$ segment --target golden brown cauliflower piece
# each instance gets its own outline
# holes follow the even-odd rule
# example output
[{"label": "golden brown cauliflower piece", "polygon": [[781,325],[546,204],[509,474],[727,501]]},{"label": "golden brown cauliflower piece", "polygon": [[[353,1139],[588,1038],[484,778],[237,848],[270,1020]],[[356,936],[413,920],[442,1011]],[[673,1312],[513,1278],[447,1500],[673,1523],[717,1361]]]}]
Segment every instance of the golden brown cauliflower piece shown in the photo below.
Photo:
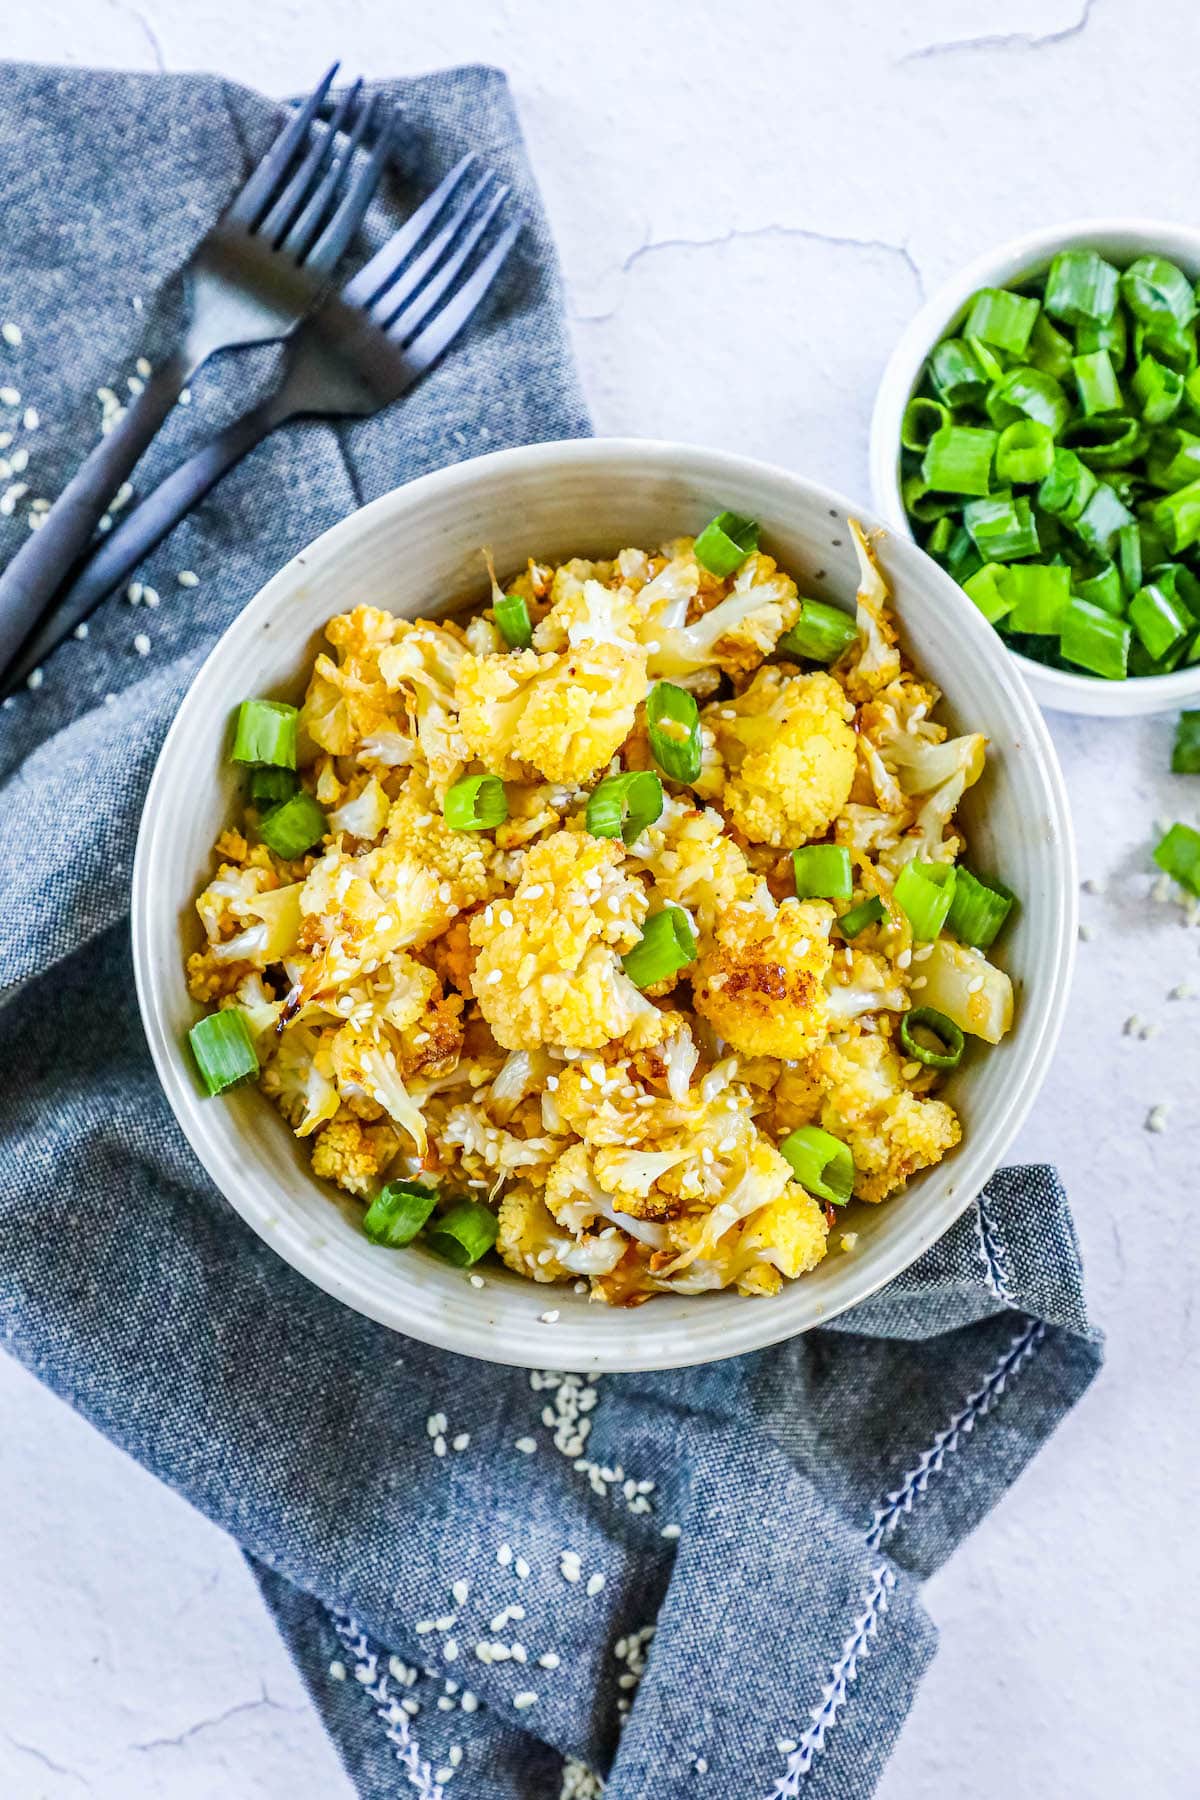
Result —
[{"label": "golden brown cauliflower piece", "polygon": [[720,815],[710,808],[699,810],[668,795],[661,819],[638,839],[628,854],[651,874],[661,897],[686,909],[696,924],[699,943],[703,949],[711,940],[718,916],[737,902],[751,898],[757,883],[741,850],[726,833]]},{"label": "golden brown cauliflower piece", "polygon": [[621,845],[564,830],[534,845],[524,856],[520,882],[509,900],[492,903],[472,919],[471,938],[480,951],[471,981],[481,1008],[499,1043],[510,1050],[549,1045],[592,1049],[632,1033],[642,1042],[656,1042],[663,1032],[662,1016],[625,976],[618,958],[638,940],[647,905],[644,889],[624,871]]},{"label": "golden brown cauliflower piece", "polygon": [[845,805],[855,777],[857,756],[851,708],[839,684],[825,672],[797,676],[775,666],[762,669],[739,698],[706,708],[703,719],[712,727],[717,751],[724,765],[723,781],[711,771],[698,784],[706,794],[717,780],[720,805],[750,840],[787,848],[824,833]]},{"label": "golden brown cauliflower piece", "polygon": [[814,1268],[825,1256],[829,1229],[823,1208],[801,1185],[793,1180],[780,1196],[751,1217],[742,1230],[736,1254],[741,1270],[736,1280],[739,1291],[745,1293],[768,1293],[778,1291],[782,1277],[793,1278]]},{"label": "golden brown cauliflower piece", "polygon": [[520,779],[534,768],[549,780],[574,785],[590,780],[611,758],[633,726],[637,706],[647,692],[645,651],[622,643],[589,642],[561,653],[529,651],[463,659],[456,688],[460,727],[473,756],[505,778]]},{"label": "golden brown cauliflower piece", "polygon": [[821,1112],[822,1127],[848,1143],[857,1169],[853,1193],[864,1201],[879,1202],[920,1169],[935,1165],[961,1139],[961,1128],[953,1109],[942,1100],[917,1096],[905,1086],[901,1059],[882,1036],[870,1033],[840,1046],[827,1046],[818,1060],[829,1092]]},{"label": "golden brown cauliflower piece", "polygon": [[321,1130],[314,1143],[312,1163],[315,1174],[336,1184],[352,1195],[366,1200],[380,1184],[387,1168],[396,1154],[399,1141],[387,1125],[365,1124],[349,1111],[342,1111]]},{"label": "golden brown cauliflower piece", "polygon": [[784,902],[772,916],[751,903],[734,906],[720,917],[714,945],[698,959],[693,975],[694,1006],[720,1036],[742,1054],[792,1060],[804,1056],[823,1041],[827,1024],[827,996],[824,984],[832,954],[828,938],[834,910],[823,901]]}]

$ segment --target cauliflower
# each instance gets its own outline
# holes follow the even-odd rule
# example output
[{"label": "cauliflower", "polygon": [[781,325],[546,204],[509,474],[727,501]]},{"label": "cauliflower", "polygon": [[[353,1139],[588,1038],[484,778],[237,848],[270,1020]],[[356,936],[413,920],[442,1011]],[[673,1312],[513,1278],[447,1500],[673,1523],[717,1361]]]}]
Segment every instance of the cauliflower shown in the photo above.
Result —
[{"label": "cauliflower", "polygon": [[297,941],[301,923],[300,900],[302,883],[280,886],[273,869],[260,863],[240,868],[224,863],[195,903],[208,940],[204,949],[189,956],[187,967],[189,991],[195,999],[205,1003],[231,994],[251,969],[261,971],[287,958]]},{"label": "cauliflower", "polygon": [[331,620],[325,634],[338,653],[337,661],[323,653],[318,655],[298,720],[302,760],[311,762],[314,747],[337,756],[349,756],[362,738],[374,733],[395,734],[403,718],[402,702],[390,690],[380,670],[379,658],[403,623],[376,608],[361,607]]},{"label": "cauliflower", "polygon": [[400,694],[406,715],[412,722],[435,787],[440,795],[457,779],[469,757],[456,714],[456,682],[467,653],[459,628],[422,620],[413,623],[397,620],[394,642],[379,653],[378,666],[388,691]]},{"label": "cauliflower", "polygon": [[617,642],[588,642],[559,654],[529,650],[497,656],[464,656],[456,688],[460,725],[470,752],[490,769],[509,779],[521,779],[530,766],[552,781],[573,784],[589,781],[610,760],[634,724],[636,709],[648,690],[645,651]]},{"label": "cauliflower", "polygon": [[856,620],[859,630],[859,645],[849,654],[845,677],[846,690],[854,701],[866,700],[900,676],[901,660],[896,631],[890,616],[889,594],[872,547],[856,520],[849,522],[859,563],[860,580],[857,598]]},{"label": "cauliflower", "polygon": [[297,1020],[277,1039],[274,1053],[262,1072],[260,1083],[262,1089],[277,1105],[298,1137],[307,1137],[337,1113],[341,1103],[333,1077],[332,1044],[336,1029],[318,1027]]},{"label": "cauliflower", "polygon": [[831,1024],[852,1020],[866,1013],[884,1010],[903,1011],[909,1006],[909,1000],[904,978],[886,957],[875,952],[867,952],[856,947],[844,950],[840,959],[836,959],[827,978],[827,1014]]},{"label": "cauliflower", "polygon": [[[742,563],[734,577],[731,592],[690,624],[686,624],[687,600],[653,610],[642,633],[649,652],[649,676],[682,681],[702,670],[716,668],[731,674],[751,673],[773,651],[780,636],[795,622],[800,610],[795,582],[779,571],[771,557],[755,552]],[[640,596],[644,607],[649,588]]]},{"label": "cauliflower", "polygon": [[341,1111],[326,1125],[315,1139],[312,1161],[313,1171],[318,1177],[329,1180],[358,1198],[367,1199],[377,1187],[398,1151],[398,1141],[387,1125],[365,1124],[350,1111]]},{"label": "cauliflower", "polygon": [[705,1212],[689,1214],[668,1226],[671,1243],[677,1254],[660,1272],[668,1278],[692,1267],[698,1259],[711,1259],[726,1234],[749,1215],[778,1199],[793,1181],[791,1167],[775,1146],[753,1127],[749,1125],[747,1147],[731,1168],[731,1178],[718,1201]]},{"label": "cauliflower", "polygon": [[458,910],[467,910],[499,890],[502,884],[492,873],[493,846],[485,834],[453,830],[446,824],[441,806],[418,771],[412,772],[388,814],[386,845],[413,858],[450,885],[452,901]]},{"label": "cauliflower", "polygon": [[524,856],[520,881],[509,902],[492,904],[471,921],[471,939],[480,951],[471,981],[482,1011],[501,1046],[515,1050],[549,1044],[591,1049],[630,1034],[642,1042],[656,1042],[664,1030],[658,1010],[636,989],[620,967],[619,956],[638,941],[648,901],[642,887],[623,871],[620,844],[564,830],[532,846]]},{"label": "cauliflower", "polygon": [[826,1254],[828,1226],[823,1207],[797,1182],[791,1181],[780,1195],[748,1219],[738,1239],[735,1253],[739,1271],[736,1278],[739,1291],[746,1293],[778,1292],[782,1277],[793,1278],[814,1268]]},{"label": "cauliflower", "polygon": [[960,1141],[961,1129],[953,1109],[941,1100],[914,1095],[904,1084],[901,1058],[880,1035],[865,1035],[842,1046],[830,1046],[820,1054],[820,1067],[827,1090],[820,1121],[823,1128],[849,1145],[856,1167],[854,1195],[869,1202],[879,1202],[917,1171],[935,1164]]},{"label": "cauliflower", "polygon": [[499,1232],[496,1249],[507,1266],[539,1283],[554,1282],[581,1276],[603,1276],[613,1271],[626,1251],[626,1239],[616,1227],[608,1224],[595,1236],[582,1231],[578,1236],[562,1231],[540,1193],[526,1186],[513,1186],[504,1195],[499,1206]]},{"label": "cauliflower", "polygon": [[356,1115],[370,1119],[379,1116],[380,1109],[411,1138],[419,1154],[424,1157],[428,1149],[427,1127],[420,1108],[408,1092],[400,1073],[396,1048],[382,1028],[364,1029],[350,1022],[335,1032],[330,1044],[332,1067],[338,1093]]},{"label": "cauliflower", "polygon": [[667,794],[659,821],[640,836],[629,852],[630,860],[642,866],[652,877],[661,899],[683,907],[693,920],[702,949],[710,943],[718,915],[738,901],[749,899],[757,884],[742,852],[725,832],[722,817],[712,809],[697,810],[685,801]]},{"label": "cauliflower", "polygon": [[377,776],[372,772],[358,786],[349,799],[341,798],[338,807],[329,813],[327,819],[328,832],[332,835],[345,834],[367,843],[374,842],[382,833],[387,823],[391,803]]},{"label": "cauliflower", "polygon": [[625,586],[611,588],[594,579],[571,578],[567,570],[560,570],[554,584],[554,597],[550,610],[534,630],[533,641],[538,651],[578,650],[587,646],[604,644],[635,652],[639,649],[638,628],[642,614],[631,589]]},{"label": "cauliflower", "polygon": [[835,913],[825,901],[785,902],[771,917],[758,906],[742,904],[730,908],[721,916],[713,946],[699,958],[693,972],[694,1008],[726,1042],[745,1055],[796,1059],[820,1044],[827,1028],[828,1000],[824,984],[832,961],[829,934]]},{"label": "cauliflower", "polygon": [[920,996],[920,1002],[945,1014],[963,1031],[995,1045],[1011,1027],[1013,1012],[1013,989],[1009,976],[987,960],[979,950],[942,937],[932,945],[928,958],[920,966],[926,985]]},{"label": "cauliflower", "polygon": [[837,682],[825,672],[802,675],[788,674],[784,668],[763,668],[739,698],[705,709],[724,769],[719,791],[722,808],[749,840],[784,848],[823,834],[847,803],[856,770],[856,742],[850,722],[854,714]]}]

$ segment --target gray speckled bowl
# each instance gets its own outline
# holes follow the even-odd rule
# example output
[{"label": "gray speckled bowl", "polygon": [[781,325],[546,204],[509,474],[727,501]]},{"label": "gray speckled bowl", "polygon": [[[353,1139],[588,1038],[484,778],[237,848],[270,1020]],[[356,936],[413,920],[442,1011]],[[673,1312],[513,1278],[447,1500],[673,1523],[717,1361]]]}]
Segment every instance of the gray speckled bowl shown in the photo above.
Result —
[{"label": "gray speckled bowl", "polygon": [[183,1039],[197,1012],[186,991],[183,961],[194,927],[193,899],[210,868],[211,845],[234,810],[237,777],[226,758],[230,712],[249,693],[299,699],[321,629],[331,615],[362,602],[417,616],[485,591],[478,549],[490,545],[500,569],[521,565],[527,555],[602,554],[696,530],[723,506],[761,519],[765,545],[808,590],[852,608],[857,576],[844,499],[782,470],[696,447],[630,440],[554,443],[487,456],[421,479],[369,505],[328,532],[274,577],[226,632],[199,673],[165,741],[146,802],[133,876],[133,941],[138,991],[146,1033],[165,1092],[194,1150],[231,1204],[280,1255],[332,1295],[400,1332],[494,1362],[584,1371],[673,1367],[740,1354],[806,1330],[860,1302],[914,1260],[951,1225],[994,1170],[1038,1091],[1057,1039],[1069,985],[1076,932],[1076,867],[1062,778],[1040,714],[1004,646],[953,582],[903,535],[885,540],[881,556],[913,659],[947,694],[946,712],[959,726],[985,731],[991,743],[988,771],[962,808],[973,849],[983,866],[1001,872],[1023,901],[1002,949],[1018,995],[1015,1029],[997,1050],[975,1049],[948,1089],[964,1120],[964,1141],[954,1153],[884,1206],[852,1209],[858,1247],[847,1255],[834,1246],[823,1265],[771,1298],[663,1296],[633,1310],[604,1309],[566,1287],[538,1286],[489,1265],[483,1290],[420,1249],[392,1252],[370,1245],[356,1224],[360,1212],[312,1176],[306,1154],[269,1103],[253,1087],[212,1102],[200,1096]]}]

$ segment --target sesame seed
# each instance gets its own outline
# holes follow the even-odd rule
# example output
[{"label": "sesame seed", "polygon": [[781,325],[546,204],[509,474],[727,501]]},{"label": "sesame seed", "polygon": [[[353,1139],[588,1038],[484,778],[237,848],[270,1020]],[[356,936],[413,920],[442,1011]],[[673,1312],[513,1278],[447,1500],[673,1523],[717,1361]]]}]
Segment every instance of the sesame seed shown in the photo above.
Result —
[{"label": "sesame seed", "polygon": [[540,1322],[552,1324],[558,1321],[560,1317],[560,1313],[558,1309],[551,1309],[539,1315]]},{"label": "sesame seed", "polygon": [[136,605],[140,604],[143,596],[143,583],[134,580],[127,586],[125,596],[129,604]]},{"label": "sesame seed", "polygon": [[791,1753],[798,1747],[797,1740],[790,1738],[784,1737],[776,1740],[776,1748],[779,1753],[786,1755]]},{"label": "sesame seed", "polygon": [[498,1548],[496,1554],[498,1563],[502,1566],[508,1566],[513,1561],[513,1551],[510,1545],[506,1543],[502,1543]]},{"label": "sesame seed", "polygon": [[701,1774],[707,1773],[709,1766],[707,1760],[702,1756],[696,1758],[693,1765],[696,1773]]},{"label": "sesame seed", "polygon": [[921,1066],[918,1061],[911,1061],[904,1064],[901,1071],[903,1078],[907,1080],[913,1080],[920,1074]]},{"label": "sesame seed", "polygon": [[408,1716],[414,1717],[418,1715],[420,1711],[420,1703],[410,1696],[402,1699],[400,1703],[402,1708]]},{"label": "sesame seed", "polygon": [[1193,991],[1192,987],[1186,983],[1181,983],[1170,990],[1168,998],[1172,1000],[1180,1000],[1192,997]]},{"label": "sesame seed", "polygon": [[463,1432],[455,1436],[452,1441],[452,1447],[457,1452],[463,1451],[470,1445],[470,1433]]},{"label": "sesame seed", "polygon": [[34,431],[40,427],[40,416],[36,408],[29,406],[24,410],[22,422],[25,430]]},{"label": "sesame seed", "polygon": [[912,990],[918,990],[927,986],[927,977],[923,976],[917,976],[911,983]]},{"label": "sesame seed", "polygon": [[199,583],[199,576],[190,569],[183,569],[177,573],[177,582],[180,587],[187,588],[195,588]]},{"label": "sesame seed", "polygon": [[17,474],[23,474],[29,465],[29,451],[24,448],[18,448],[9,460],[12,471]]},{"label": "sesame seed", "polygon": [[452,1744],[448,1750],[448,1760],[452,1767],[457,1767],[461,1764],[463,1752],[460,1746],[456,1744]]},{"label": "sesame seed", "polygon": [[471,1285],[476,1288],[481,1289],[485,1286],[484,1278],[473,1273],[469,1278]]},{"label": "sesame seed", "polygon": [[21,399],[20,391],[10,385],[0,386],[0,404],[13,408],[19,406]]},{"label": "sesame seed", "polygon": [[148,359],[144,356],[140,356],[137,360],[135,366],[138,374],[144,378],[149,378],[152,373],[152,366]]},{"label": "sesame seed", "polygon": [[907,948],[898,953],[896,960],[897,967],[903,968],[907,968],[910,964],[912,960],[912,952],[911,948]]},{"label": "sesame seed", "polygon": [[469,1582],[464,1578],[458,1578],[452,1585],[451,1591],[454,1599],[459,1606],[465,1604],[469,1594]]},{"label": "sesame seed", "polygon": [[416,1622],[414,1629],[417,1635],[428,1635],[434,1631],[435,1625],[433,1620],[421,1620]]},{"label": "sesame seed", "polygon": [[600,1572],[596,1572],[588,1578],[585,1590],[587,1597],[595,1597],[601,1592],[605,1584],[605,1576]]},{"label": "sesame seed", "polygon": [[1149,1039],[1157,1035],[1160,1027],[1154,1022],[1148,1022],[1140,1028],[1138,1035],[1140,1039],[1145,1040]]},{"label": "sesame seed", "polygon": [[507,928],[512,926],[514,922],[514,916],[510,910],[506,908],[499,913],[501,927]]},{"label": "sesame seed", "polygon": [[160,597],[156,589],[146,584],[143,588],[143,603],[148,607],[152,609],[157,608],[160,604]]},{"label": "sesame seed", "polygon": [[662,1528],[660,1535],[663,1539],[670,1540],[678,1539],[681,1535],[681,1526],[674,1523],[669,1523]]},{"label": "sesame seed", "polygon": [[[528,1578],[531,1572],[531,1566],[523,1556],[517,1555],[514,1561],[514,1569],[519,1579],[524,1580]],[[518,1609],[522,1618],[524,1615],[523,1609]]]},{"label": "sesame seed", "polygon": [[336,1659],[329,1664],[329,1673],[331,1678],[338,1681],[345,1681],[347,1672],[345,1665],[340,1660]]},{"label": "sesame seed", "polygon": [[1138,1014],[1131,1014],[1125,1021],[1123,1029],[1123,1034],[1127,1036],[1133,1036],[1137,1031],[1141,1022]]},{"label": "sesame seed", "polygon": [[86,621],[82,621],[75,627],[73,635],[77,639],[82,640],[87,638],[89,634],[89,628]]},{"label": "sesame seed", "polygon": [[560,1666],[560,1658],[556,1652],[546,1652],[539,1656],[537,1660],[539,1666],[548,1670],[554,1670]]},{"label": "sesame seed", "polygon": [[34,692],[42,686],[44,679],[44,674],[41,668],[37,667],[31,671],[26,680],[26,687]]},{"label": "sesame seed", "polygon": [[1167,1128],[1167,1108],[1165,1104],[1161,1103],[1151,1108],[1145,1123],[1146,1129],[1153,1133],[1163,1133]]},{"label": "sesame seed", "polygon": [[525,1436],[515,1440],[515,1447],[521,1452],[526,1455],[531,1455],[535,1453],[537,1448],[536,1440],[531,1437]]},{"label": "sesame seed", "polygon": [[571,1584],[578,1583],[581,1578],[581,1570],[579,1564],[578,1557],[564,1551],[560,1557],[560,1576]]},{"label": "sesame seed", "polygon": [[543,896],[545,890],[543,886],[539,884],[535,884],[524,891],[524,899],[531,901],[539,899]]},{"label": "sesame seed", "polygon": [[538,1701],[536,1692],[529,1690],[525,1690],[513,1696],[513,1704],[516,1709],[523,1710],[533,1706]]},{"label": "sesame seed", "polygon": [[144,386],[144,382],[139,376],[129,376],[127,379],[127,387],[132,395],[139,395],[143,390]]},{"label": "sesame seed", "polygon": [[133,647],[136,653],[142,657],[149,656],[151,649],[151,641],[147,633],[141,632],[135,635],[133,641]]},{"label": "sesame seed", "polygon": [[1086,923],[1081,923],[1078,931],[1079,939],[1084,942],[1091,941],[1094,935],[1092,927]]},{"label": "sesame seed", "polygon": [[446,1415],[441,1412],[436,1412],[429,1415],[426,1422],[427,1435],[431,1438],[435,1438],[445,1431],[447,1423]]},{"label": "sesame seed", "polygon": [[452,1637],[447,1637],[444,1642],[442,1648],[442,1654],[447,1661],[452,1661],[456,1659],[458,1655],[458,1646],[456,1640]]},{"label": "sesame seed", "polygon": [[469,1690],[464,1690],[460,1702],[461,1710],[467,1713],[472,1713],[478,1708],[478,1701],[476,1696]]},{"label": "sesame seed", "polygon": [[23,340],[23,335],[19,326],[12,322],[6,320],[0,327],[0,333],[5,343],[12,347],[19,347]]},{"label": "sesame seed", "polygon": [[434,1439],[433,1444],[434,1454],[440,1458],[446,1455],[447,1448],[446,1439],[439,1435]]}]

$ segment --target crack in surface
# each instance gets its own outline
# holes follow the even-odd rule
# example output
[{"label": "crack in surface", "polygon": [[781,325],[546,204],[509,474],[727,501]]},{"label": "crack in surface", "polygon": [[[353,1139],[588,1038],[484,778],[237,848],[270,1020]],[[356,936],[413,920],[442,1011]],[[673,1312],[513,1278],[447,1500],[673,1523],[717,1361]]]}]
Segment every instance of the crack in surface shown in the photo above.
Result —
[{"label": "crack in surface", "polygon": [[30,1758],[48,1771],[78,1782],[86,1788],[87,1784],[86,1779],[80,1771],[59,1763],[38,1747],[17,1738],[6,1730],[0,1729],[0,1737],[17,1752]]},{"label": "crack in surface", "polygon": [[[645,257],[666,250],[696,251],[722,247],[733,242],[770,238],[796,239],[839,249],[884,253],[899,258],[911,275],[919,298],[925,299],[925,287],[921,270],[906,244],[877,239],[827,233],[811,228],[771,223],[760,227],[748,228],[731,227],[725,232],[709,238],[699,239],[680,237],[648,240],[629,253],[620,265],[619,274],[624,277]],[[620,308],[620,301],[608,311],[600,314],[574,314],[576,323],[600,323],[611,319]]]},{"label": "crack in surface", "polygon": [[307,1707],[290,1707],[271,1698],[264,1687],[258,1698],[237,1703],[212,1716],[198,1720],[176,1735],[135,1742],[130,1745],[131,1749],[141,1752],[167,1747],[180,1748],[204,1731],[217,1728],[235,1717],[265,1709],[276,1711],[292,1716],[307,1711]]},{"label": "crack in surface", "polygon": [[161,42],[151,22],[138,7],[126,0],[105,0],[110,10],[133,20],[141,32],[150,50],[157,71],[161,73],[167,72],[165,57]]},{"label": "crack in surface", "polygon": [[1059,44],[1081,35],[1088,27],[1096,0],[1084,0],[1082,11],[1077,19],[1063,28],[1047,33],[1021,32],[983,35],[969,38],[935,42],[915,48],[897,59],[898,65],[963,52],[988,51],[1034,51]]}]

